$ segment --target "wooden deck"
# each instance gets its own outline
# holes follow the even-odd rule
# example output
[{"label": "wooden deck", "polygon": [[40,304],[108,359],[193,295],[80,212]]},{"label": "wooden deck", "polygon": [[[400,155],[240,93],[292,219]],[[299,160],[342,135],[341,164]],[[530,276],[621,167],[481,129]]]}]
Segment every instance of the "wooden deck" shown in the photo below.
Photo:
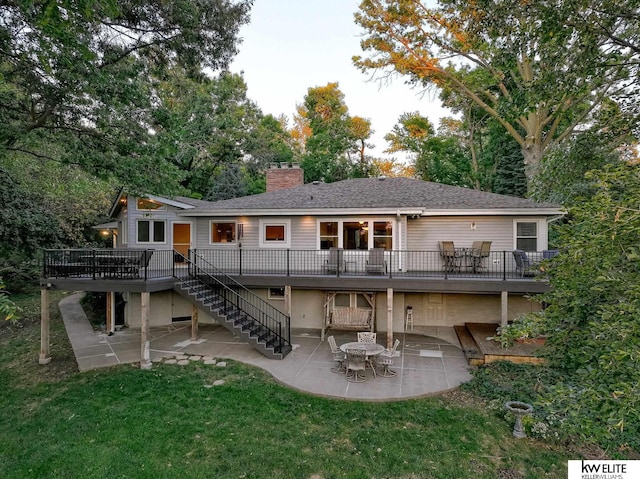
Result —
[{"label": "wooden deck", "polygon": [[537,343],[516,343],[512,346],[505,349],[496,341],[486,339],[496,335],[498,324],[475,323],[466,323],[465,326],[457,326],[454,328],[468,362],[472,365],[479,365],[502,360],[517,363],[522,363],[539,364],[545,361],[541,358],[537,357],[536,354],[541,345]]}]

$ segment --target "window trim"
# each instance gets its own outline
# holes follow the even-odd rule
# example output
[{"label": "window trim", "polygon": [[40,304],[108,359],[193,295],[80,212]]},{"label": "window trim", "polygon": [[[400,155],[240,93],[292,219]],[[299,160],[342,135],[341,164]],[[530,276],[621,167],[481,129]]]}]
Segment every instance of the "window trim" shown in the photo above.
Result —
[{"label": "window trim", "polygon": [[[141,218],[136,220],[136,243],[139,244],[151,245],[152,244],[167,244],[167,221],[163,219],[157,219]],[[162,223],[164,227],[164,241],[140,241],[139,234],[139,223],[143,221],[150,222],[149,228],[150,240],[152,235],[155,236],[153,233],[154,229],[152,227],[151,223]]]},{"label": "window trim", "polygon": [[[209,246],[234,246],[238,244],[239,240],[239,236],[238,221],[232,220],[224,221],[226,220],[209,220]],[[214,224],[218,223],[233,224],[234,226],[234,235],[235,237],[233,241],[229,242],[214,242],[213,239],[212,229]]]},{"label": "window trim", "polygon": [[[280,220],[260,219],[259,224],[259,244],[261,248],[291,248],[291,220],[289,219]],[[284,226],[284,241],[266,241],[266,226]]]},{"label": "window trim", "polygon": [[[544,239],[546,234],[546,222],[544,219],[536,218],[529,218],[524,217],[520,218],[514,218],[513,223],[513,249],[518,249],[518,238],[520,238],[518,235],[518,223],[536,223],[536,247],[535,251],[541,251],[546,248],[546,241],[542,240]],[[531,237],[523,237],[521,238],[533,238]]]},{"label": "window trim", "polygon": [[[284,286],[282,287],[269,287],[268,290],[267,296],[269,300],[282,301],[284,301],[286,296],[286,291]],[[284,294],[280,295],[279,294],[275,295],[272,294],[272,290],[277,290],[282,290]]]},{"label": "window trim", "polygon": [[119,222],[118,227],[119,225],[119,232],[118,230],[120,243],[123,245],[127,245],[128,243],[129,228],[128,227],[128,218],[126,214],[125,214]]},{"label": "window trim", "polygon": [[[338,222],[338,248],[351,252],[362,252],[366,253],[374,248],[374,222],[387,222],[391,223],[392,230],[391,239],[391,247],[390,251],[394,250],[398,241],[397,237],[399,224],[394,217],[370,217],[366,218],[358,217],[354,217],[328,218],[318,218],[316,228],[316,249],[321,250],[321,228],[320,224],[326,222]],[[350,223],[361,222],[366,223],[369,232],[368,239],[367,250],[361,249],[350,249],[348,250],[344,248],[344,235],[343,231],[345,222]]]}]

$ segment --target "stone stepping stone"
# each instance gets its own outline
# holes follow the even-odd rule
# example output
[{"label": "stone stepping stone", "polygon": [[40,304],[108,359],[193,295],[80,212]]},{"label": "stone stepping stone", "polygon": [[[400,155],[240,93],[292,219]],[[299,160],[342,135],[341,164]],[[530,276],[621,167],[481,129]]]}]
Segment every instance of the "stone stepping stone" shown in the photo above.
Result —
[{"label": "stone stepping stone", "polygon": [[177,364],[182,366],[190,364],[190,361],[187,359],[177,360]]},{"label": "stone stepping stone", "polygon": [[165,364],[176,364],[177,362],[177,360],[175,359],[167,359],[165,362]]},{"label": "stone stepping stone", "polygon": [[191,361],[200,361],[202,357],[203,356],[193,355],[188,358]]},{"label": "stone stepping stone", "polygon": [[220,386],[224,384],[225,382],[225,381],[221,379],[219,380],[214,381],[213,386]]},{"label": "stone stepping stone", "polygon": [[204,364],[207,365],[214,365],[216,364],[216,360],[214,359],[210,359],[212,360],[204,360]]},{"label": "stone stepping stone", "polygon": [[176,355],[176,359],[179,360],[184,360],[188,359],[188,356],[186,355]]},{"label": "stone stepping stone", "polygon": [[216,363],[216,366],[222,368],[226,367],[227,365],[227,363],[223,361]]}]

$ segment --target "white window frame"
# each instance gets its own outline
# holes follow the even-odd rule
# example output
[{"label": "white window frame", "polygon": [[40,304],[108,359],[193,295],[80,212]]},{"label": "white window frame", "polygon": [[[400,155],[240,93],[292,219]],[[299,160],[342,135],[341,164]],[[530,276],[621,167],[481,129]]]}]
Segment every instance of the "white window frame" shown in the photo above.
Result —
[{"label": "white window frame", "polygon": [[[286,292],[285,287],[271,287],[269,288],[268,289],[268,299],[271,300],[280,301],[284,301],[286,296]],[[283,290],[283,294],[282,295],[276,294],[272,294],[272,290]]]},{"label": "white window frame", "polygon": [[[261,248],[291,248],[291,219],[281,220],[260,219],[259,224],[259,244]],[[284,226],[284,235],[285,237],[283,241],[266,241],[266,226]]]},{"label": "white window frame", "polygon": [[[316,235],[316,249],[321,250],[321,232],[320,223],[325,222],[338,222],[338,247],[350,252],[367,252],[373,248],[374,240],[373,226],[374,222],[390,222],[392,226],[392,239],[391,250],[396,250],[398,229],[399,225],[395,218],[389,217],[363,218],[353,217],[345,217],[341,218],[317,218]],[[343,229],[345,221],[348,223],[359,222],[367,223],[368,231],[369,229],[367,250],[348,250],[344,248],[344,238]]]},{"label": "white window frame", "polygon": [[[234,246],[238,244],[239,240],[239,229],[238,222],[234,220],[209,220],[209,245],[214,246],[224,246],[229,245]],[[216,223],[221,223],[234,224],[235,233],[235,237],[233,241],[229,242],[213,242],[213,236],[212,232],[213,224],[218,224]]]},{"label": "white window frame", "polygon": [[[136,220],[136,240],[137,244],[167,244],[168,239],[167,222],[166,220],[154,219],[141,218]],[[139,230],[138,226],[141,221],[145,221],[150,223],[149,234],[150,234],[150,241],[140,241],[139,234]],[[163,223],[164,227],[164,241],[155,241],[153,237],[154,229],[151,224],[151,223]]]},{"label": "white window frame", "polygon": [[536,223],[536,247],[535,251],[541,251],[547,248],[547,224],[545,219],[537,218],[530,218],[523,217],[513,219],[513,249],[518,249],[518,223]]},{"label": "white window frame", "polygon": [[122,228],[118,230],[120,243],[124,245],[128,244],[128,218],[125,214],[119,222],[119,227]]}]

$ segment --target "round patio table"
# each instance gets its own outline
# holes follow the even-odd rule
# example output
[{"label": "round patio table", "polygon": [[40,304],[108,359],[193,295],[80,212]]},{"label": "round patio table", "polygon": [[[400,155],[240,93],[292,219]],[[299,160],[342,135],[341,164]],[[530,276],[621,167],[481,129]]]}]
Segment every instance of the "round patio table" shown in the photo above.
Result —
[{"label": "round patio table", "polygon": [[375,356],[380,354],[386,349],[381,345],[376,343],[348,342],[340,345],[340,350],[344,352],[348,349],[356,349],[365,350],[367,357],[371,356]]},{"label": "round patio table", "polygon": [[366,355],[366,363],[368,363],[372,370],[375,378],[377,376],[374,364],[371,358],[380,354],[385,350],[384,346],[376,343],[350,342],[348,343],[340,344],[340,350],[346,353],[347,350],[352,349],[364,350]]}]

